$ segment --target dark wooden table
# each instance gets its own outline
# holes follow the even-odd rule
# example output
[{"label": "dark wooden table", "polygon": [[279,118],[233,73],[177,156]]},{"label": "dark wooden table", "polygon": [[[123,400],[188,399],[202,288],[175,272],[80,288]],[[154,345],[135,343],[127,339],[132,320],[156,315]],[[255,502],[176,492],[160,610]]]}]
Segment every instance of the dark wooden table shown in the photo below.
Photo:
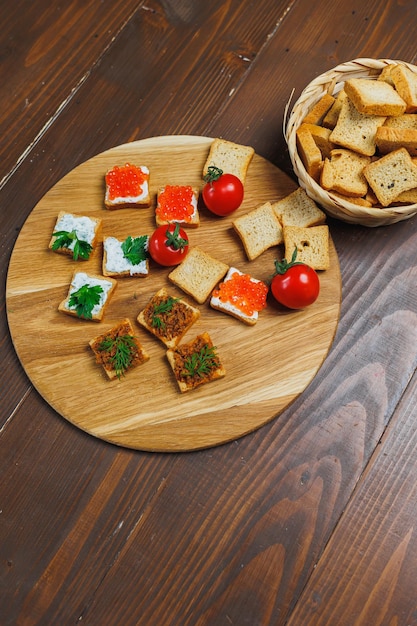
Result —
[{"label": "dark wooden table", "polygon": [[147,137],[174,134],[218,136],[253,146],[258,153],[292,176],[282,130],[283,110],[293,88],[297,96],[308,81],[341,62],[360,57],[401,59],[416,63],[417,5],[414,0],[325,0],[195,1],[33,0],[4,0],[0,41],[0,253],[1,257],[0,466],[0,625],[237,626],[249,625],[408,626],[417,625],[417,219],[374,229],[328,220],[341,264],[343,291],[340,324],[329,355],[311,384],[290,408],[256,432],[231,443],[198,452],[163,454],[121,449],[86,434],[55,413],[31,385],[15,353],[7,325],[5,291],[8,263],[19,230],[36,203],[62,176],[87,159],[115,145]]}]

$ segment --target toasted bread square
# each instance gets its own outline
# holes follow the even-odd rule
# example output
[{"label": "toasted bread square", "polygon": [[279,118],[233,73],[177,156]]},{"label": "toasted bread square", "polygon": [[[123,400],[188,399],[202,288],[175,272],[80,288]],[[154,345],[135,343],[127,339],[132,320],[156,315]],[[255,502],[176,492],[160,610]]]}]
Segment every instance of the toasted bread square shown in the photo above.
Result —
[{"label": "toasted bread square", "polygon": [[323,158],[325,157],[329,157],[331,150],[337,147],[330,140],[331,129],[327,128],[314,124],[302,123],[298,130],[303,129],[309,131],[312,137],[320,151]]},{"label": "toasted bread square", "polygon": [[368,182],[382,206],[387,207],[393,202],[404,192],[417,187],[417,168],[406,149],[401,147],[401,149],[391,152],[377,160],[373,161],[364,168],[364,174]]},{"label": "toasted bread square", "polygon": [[327,225],[313,226],[315,227],[303,228],[292,226],[288,226],[283,229],[284,233],[285,259],[291,259],[296,247],[297,249],[297,255],[296,260],[306,264],[316,270],[327,270],[330,266],[329,239],[329,229]]},{"label": "toasted bread square", "polygon": [[[102,229],[102,219],[90,217],[84,215],[72,214],[61,210],[58,214],[54,229],[48,247],[55,252],[71,256],[75,260],[88,260],[99,241]],[[61,241],[65,245],[60,245]],[[68,237],[64,236],[67,232]],[[83,252],[83,245],[85,248]]]},{"label": "toasted bread square", "polygon": [[318,181],[323,163],[322,153],[312,135],[307,124],[303,124],[296,130],[296,142],[298,151],[305,168],[309,176],[311,176],[314,180]]},{"label": "toasted bread square", "polygon": [[[143,277],[149,275],[149,254],[148,256],[149,238],[148,234],[136,237],[129,237],[124,240],[120,240],[114,237],[104,237],[103,242],[103,253],[102,270],[104,276],[110,276],[118,278],[131,276]],[[123,249],[127,241],[132,246],[137,245],[137,251],[140,252],[141,260],[137,263],[130,262],[128,252],[127,257]]]},{"label": "toasted bread square", "polygon": [[137,320],[140,324],[161,341],[169,348],[174,348],[190,328],[200,317],[200,310],[182,299],[169,295],[165,288],[161,288],[151,299],[142,311],[138,315]]},{"label": "toasted bread square", "polygon": [[150,206],[151,202],[149,186],[150,173],[148,167],[144,165],[138,166],[127,163],[123,166],[116,165],[107,171],[105,177],[105,194],[104,203],[107,209],[112,210],[126,208],[145,208]]},{"label": "toasted bread square", "polygon": [[235,219],[232,224],[242,242],[249,260],[253,260],[259,256],[266,250],[281,243],[283,238],[281,225],[274,211],[270,202],[266,202],[253,210]]},{"label": "toasted bread square", "polygon": [[308,195],[302,187],[298,187],[297,189],[282,199],[272,204],[272,207],[282,226],[295,225],[302,227],[307,227],[322,224],[326,221],[326,215]]},{"label": "toasted bread square", "polygon": [[[117,285],[117,281],[110,277],[106,278],[102,276],[83,272],[74,272],[69,288],[67,297],[58,305],[58,311],[77,318],[99,322],[102,320],[106,309]],[[99,288],[97,295],[97,302],[93,307],[83,306],[86,301],[86,296],[81,292],[91,288]],[[75,303],[70,301],[76,299]]]},{"label": "toasted bread square", "polygon": [[319,100],[318,102],[314,104],[303,120],[304,123],[308,123],[321,125],[324,117],[329,111],[335,102],[335,98],[331,94],[325,93]]},{"label": "toasted bread square", "polygon": [[366,78],[352,78],[345,81],[344,90],[359,112],[365,115],[384,116],[402,115],[406,109],[406,103],[396,90],[386,81],[371,80]]},{"label": "toasted bread square", "polygon": [[355,205],[370,208],[376,203],[370,200],[367,193],[365,197],[359,197],[347,196],[334,191],[332,191],[331,194],[336,197],[345,202],[349,202]]},{"label": "toasted bread square", "polygon": [[397,91],[402,98],[406,103],[406,112],[409,113],[417,112],[417,75],[409,68],[401,64],[396,64],[391,70],[390,75]]},{"label": "toasted bread square", "polygon": [[[102,366],[109,379],[121,378],[128,371],[148,361],[150,357],[134,333],[132,325],[129,319],[125,318],[112,328],[89,341],[89,345],[96,358],[96,362]],[[117,358],[121,351],[124,358]]]},{"label": "toasted bread square", "polygon": [[376,143],[378,150],[382,155],[394,151],[403,147],[406,148],[410,155],[416,157],[417,155],[417,128],[395,128],[384,125],[377,129],[376,138]]},{"label": "toasted bread square", "polygon": [[225,173],[233,174],[239,178],[244,185],[248,169],[254,155],[255,151],[252,147],[239,144],[222,139],[216,137],[211,144],[208,156],[203,168],[203,177],[207,175],[209,166],[214,166],[220,169]]},{"label": "toasted bread square", "polygon": [[395,87],[394,83],[391,76],[391,72],[393,68],[394,68],[396,64],[387,64],[381,71],[377,79],[379,81],[384,81],[391,85],[393,87]]},{"label": "toasted bread square", "polygon": [[203,384],[209,383],[226,375],[226,371],[221,362],[209,334],[205,332],[186,344],[181,344],[173,349],[169,349],[166,354],[169,363],[171,367],[181,393],[187,392]]},{"label": "toasted bread square", "polygon": [[184,227],[199,227],[200,221],[198,206],[198,201],[199,189],[190,185],[166,185],[158,190],[157,197],[157,205],[155,211],[155,217],[157,226],[173,223],[175,222]]},{"label": "toasted bread square", "polygon": [[366,195],[368,188],[368,184],[363,172],[364,167],[370,162],[370,157],[362,155],[347,149],[340,148],[332,151],[330,159],[325,159],[320,182],[323,188],[330,191],[335,191],[346,196],[360,197]]},{"label": "toasted bread square", "polygon": [[413,113],[405,113],[404,115],[388,117],[384,123],[384,127],[399,129],[417,129],[417,114]]},{"label": "toasted bread square", "polygon": [[405,204],[417,204],[417,187],[411,189],[407,191],[405,191],[395,198],[394,203]]},{"label": "toasted bread square", "polygon": [[347,96],[345,91],[342,88],[335,97],[335,101],[323,119],[322,124],[325,128],[332,130],[336,126],[343,103]]},{"label": "toasted bread square", "polygon": [[230,266],[216,259],[198,247],[192,247],[189,251],[184,261],[168,274],[168,278],[176,285],[186,293],[190,295],[200,304],[204,303],[217,283],[221,280]]},{"label": "toasted bread square", "polygon": [[266,307],[266,299],[268,291],[268,286],[262,281],[242,272],[236,268],[231,267],[223,280],[213,292],[210,302],[211,307],[232,316],[248,325],[254,325],[258,320],[259,312]]},{"label": "toasted bread square", "polygon": [[373,156],[376,151],[376,146],[375,139],[377,128],[385,122],[387,116],[379,116],[362,114],[356,108],[352,101],[348,97],[343,100],[337,123],[330,136],[330,140],[334,143],[366,156]]}]

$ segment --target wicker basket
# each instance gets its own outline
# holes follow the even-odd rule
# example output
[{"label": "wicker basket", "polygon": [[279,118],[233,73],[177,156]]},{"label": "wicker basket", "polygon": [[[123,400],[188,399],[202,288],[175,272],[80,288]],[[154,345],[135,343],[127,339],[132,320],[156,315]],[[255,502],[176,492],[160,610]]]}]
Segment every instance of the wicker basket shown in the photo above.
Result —
[{"label": "wicker basket", "polygon": [[352,78],[364,78],[375,79],[386,65],[393,63],[405,65],[417,74],[417,67],[408,63],[396,60],[359,58],[342,64],[315,78],[303,91],[288,116],[291,100],[287,103],[284,118],[284,133],[293,167],[301,187],[330,215],[346,222],[372,227],[391,224],[410,218],[417,213],[417,204],[383,208],[371,208],[363,207],[341,199],[330,192],[326,192],[315,180],[308,175],[297,151],[296,140],[296,132],[308,111],[325,93],[336,94],[342,89],[345,80]]}]

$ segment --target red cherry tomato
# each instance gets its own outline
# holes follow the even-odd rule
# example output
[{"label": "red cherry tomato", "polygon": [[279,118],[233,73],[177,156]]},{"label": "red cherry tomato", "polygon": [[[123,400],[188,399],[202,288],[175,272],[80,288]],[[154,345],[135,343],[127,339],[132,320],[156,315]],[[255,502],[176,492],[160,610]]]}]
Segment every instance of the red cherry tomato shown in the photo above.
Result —
[{"label": "red cherry tomato", "polygon": [[289,263],[284,259],[281,263],[275,261],[276,271],[271,283],[271,291],[275,299],[281,304],[290,309],[302,309],[314,303],[319,295],[320,287],[319,277],[314,269],[303,263],[295,261],[297,250],[295,250],[292,259]]},{"label": "red cherry tomato", "polygon": [[207,208],[213,213],[219,216],[225,216],[233,212],[241,205],[244,195],[244,188],[242,182],[237,176],[228,173],[224,173],[221,169],[214,166],[209,166],[207,175],[204,178],[206,183],[202,191],[203,200]]},{"label": "red cherry tomato", "polygon": [[149,240],[149,253],[153,260],[160,265],[167,266],[177,265],[183,261],[188,253],[189,243],[187,233],[180,227],[178,223],[172,223],[167,225],[161,225],[154,231]]}]

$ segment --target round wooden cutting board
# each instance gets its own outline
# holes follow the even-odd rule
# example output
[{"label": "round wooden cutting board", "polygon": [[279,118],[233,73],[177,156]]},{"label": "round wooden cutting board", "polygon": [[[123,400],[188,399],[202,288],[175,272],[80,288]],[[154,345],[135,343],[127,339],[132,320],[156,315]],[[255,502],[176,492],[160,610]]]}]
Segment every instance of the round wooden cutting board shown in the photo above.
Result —
[{"label": "round wooden cutting board", "polygon": [[[171,136],[153,138],[122,145],[98,155],[74,169],[54,186],[33,209],[19,235],[10,260],[6,292],[8,321],[14,346],[27,375],[43,398],[63,417],[94,436],[121,446],[150,451],[185,451],[218,445],[240,437],[262,426],[283,411],[310,383],[327,355],[335,334],[340,313],[341,283],[338,257],[331,241],[331,269],[320,273],[321,287],[319,299],[305,311],[291,312],[269,302],[255,326],[250,327],[227,315],[213,310],[208,303],[200,305],[201,317],[185,336],[186,341],[205,331],[209,333],[227,373],[225,377],[181,395],[166,358],[164,345],[136,322],[137,316],[157,290],[166,285],[171,294],[196,304],[168,280],[169,269],[150,264],[149,276],[120,279],[103,321],[99,323],[74,318],[58,312],[58,304],[65,299],[74,269],[101,275],[102,243],[88,261],[73,261],[70,257],[52,252],[48,247],[59,210],[102,218],[103,234],[123,238],[152,233],[155,227],[154,214],[156,190],[166,184],[187,184],[202,187],[202,171],[212,138],[191,136]],[[252,262],[248,261],[240,241],[231,225],[234,218],[267,201],[277,201],[297,188],[291,178],[256,154],[249,168],[243,203],[236,213],[220,219],[200,206],[201,227],[189,230],[190,246],[197,245],[216,258],[258,279],[267,280],[274,271],[274,260],[283,257],[281,247],[269,250]],[[150,356],[148,362],[130,371],[120,380],[109,380],[94,358],[87,342],[125,318],[132,320],[137,335]],[[109,211],[104,208],[104,175],[107,169],[127,162],[149,166],[153,206],[148,209],[122,209]]]}]

